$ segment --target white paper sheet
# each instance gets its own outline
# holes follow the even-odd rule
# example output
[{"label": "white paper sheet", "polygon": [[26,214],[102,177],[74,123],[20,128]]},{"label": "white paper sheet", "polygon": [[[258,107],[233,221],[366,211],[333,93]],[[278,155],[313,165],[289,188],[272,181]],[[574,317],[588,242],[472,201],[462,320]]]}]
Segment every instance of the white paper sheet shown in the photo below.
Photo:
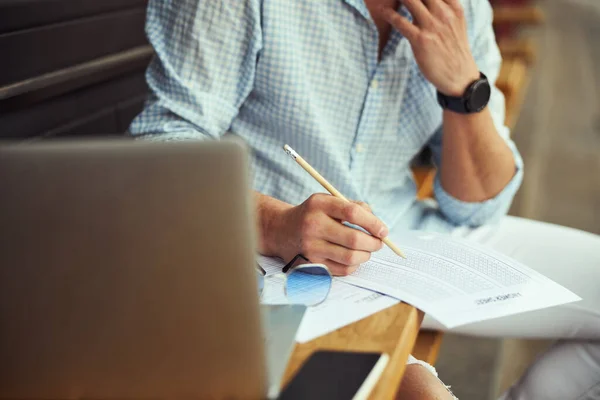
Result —
[{"label": "white paper sheet", "polygon": [[272,274],[280,273],[285,264],[281,259],[277,258],[273,258],[265,257],[258,254],[256,259],[258,263],[265,271],[267,276],[274,275]]},{"label": "white paper sheet", "polygon": [[[398,303],[396,299],[362,288],[334,280],[330,293],[325,302],[317,306],[308,308],[297,333],[296,340],[301,343],[306,342],[362,319],[368,316]],[[288,304],[284,292],[284,279],[283,274],[273,274],[274,270],[279,272],[284,264],[278,259],[266,260],[260,257],[259,262],[265,270],[270,271],[265,281],[265,289],[261,301],[265,304]]]},{"label": "white paper sheet", "polygon": [[470,323],[563,304],[580,300],[575,294],[531,269],[489,248],[464,240],[453,238],[447,235],[410,231],[395,236],[394,241],[406,253],[407,259],[402,259],[386,248],[373,255],[371,260],[363,265],[351,276],[337,279],[395,297],[413,305],[429,314],[448,328]]},{"label": "white paper sheet", "polygon": [[[564,304],[581,300],[577,295],[524,265],[489,248],[464,239],[454,238],[448,235],[413,231],[407,231],[395,235],[393,240],[407,254],[407,259],[400,258],[387,248],[376,253],[351,276],[340,278],[335,278],[336,282],[343,282],[388,295],[411,304],[427,313],[448,328],[476,322]],[[330,315],[326,312],[312,316],[305,329],[310,333],[321,330],[325,333],[334,329],[316,327],[316,323],[338,325],[342,319],[351,323],[370,314],[354,315],[352,306],[345,311],[338,313],[337,309],[345,309],[343,295],[332,301],[337,310]],[[281,260],[261,257],[259,261],[268,274],[278,273],[284,264]],[[356,292],[357,298],[368,298],[368,292]],[[366,312],[370,309],[366,307],[360,312]],[[371,313],[378,311],[374,307]],[[336,321],[338,314],[341,319]]]}]

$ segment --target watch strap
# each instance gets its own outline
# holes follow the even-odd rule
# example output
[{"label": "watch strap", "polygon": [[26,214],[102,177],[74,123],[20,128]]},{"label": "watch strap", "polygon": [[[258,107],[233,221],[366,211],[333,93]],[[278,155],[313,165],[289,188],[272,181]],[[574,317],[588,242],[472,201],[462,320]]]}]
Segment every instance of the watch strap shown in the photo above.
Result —
[{"label": "watch strap", "polygon": [[481,111],[487,104],[482,107],[474,108],[470,106],[470,100],[473,94],[481,84],[489,84],[487,77],[480,71],[480,78],[471,84],[469,86],[461,97],[448,96],[438,91],[437,94],[437,98],[439,105],[443,108],[457,113],[464,114],[475,113]]}]

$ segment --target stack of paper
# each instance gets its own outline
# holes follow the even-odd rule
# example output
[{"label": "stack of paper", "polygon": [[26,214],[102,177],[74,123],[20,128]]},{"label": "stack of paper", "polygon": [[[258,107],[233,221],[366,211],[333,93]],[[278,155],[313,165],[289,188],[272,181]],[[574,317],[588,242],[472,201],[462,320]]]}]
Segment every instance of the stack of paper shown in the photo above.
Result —
[{"label": "stack of paper", "polygon": [[[424,311],[449,328],[465,324],[563,304],[580,300],[578,296],[542,275],[512,259],[481,245],[462,239],[457,239],[446,235],[408,231],[393,240],[401,245],[408,258],[402,259],[386,248],[376,253],[351,276],[336,278],[330,296],[322,305],[313,308],[307,313],[299,331],[298,340],[305,341],[324,334],[369,315],[402,300]],[[259,262],[273,278],[267,281],[275,292],[263,300],[270,303],[285,302],[283,291],[283,277],[276,275],[284,265],[280,260],[261,258]],[[382,297],[379,293],[395,298]]]}]

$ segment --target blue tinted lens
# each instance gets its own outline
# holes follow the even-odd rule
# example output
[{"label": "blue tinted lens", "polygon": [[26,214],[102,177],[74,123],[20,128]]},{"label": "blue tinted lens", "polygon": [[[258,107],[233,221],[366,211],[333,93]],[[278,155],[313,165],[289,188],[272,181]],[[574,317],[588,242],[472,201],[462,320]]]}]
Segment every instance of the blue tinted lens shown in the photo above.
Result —
[{"label": "blue tinted lens", "polygon": [[298,267],[290,272],[287,276],[286,289],[286,294],[290,303],[311,306],[317,305],[323,302],[327,297],[331,288],[332,278],[327,269],[322,266],[314,266],[308,265]]}]

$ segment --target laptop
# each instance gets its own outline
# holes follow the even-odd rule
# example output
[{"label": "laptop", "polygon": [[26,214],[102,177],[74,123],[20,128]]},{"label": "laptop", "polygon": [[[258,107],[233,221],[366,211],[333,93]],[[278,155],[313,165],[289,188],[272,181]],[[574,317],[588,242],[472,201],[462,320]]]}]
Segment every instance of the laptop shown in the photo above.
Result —
[{"label": "laptop", "polygon": [[122,140],[116,141],[48,142],[0,147],[0,398],[33,399],[261,398],[275,396],[305,308],[292,306],[263,309],[261,318],[254,266],[255,238],[248,178],[248,157],[244,146],[237,141],[164,143]]}]

